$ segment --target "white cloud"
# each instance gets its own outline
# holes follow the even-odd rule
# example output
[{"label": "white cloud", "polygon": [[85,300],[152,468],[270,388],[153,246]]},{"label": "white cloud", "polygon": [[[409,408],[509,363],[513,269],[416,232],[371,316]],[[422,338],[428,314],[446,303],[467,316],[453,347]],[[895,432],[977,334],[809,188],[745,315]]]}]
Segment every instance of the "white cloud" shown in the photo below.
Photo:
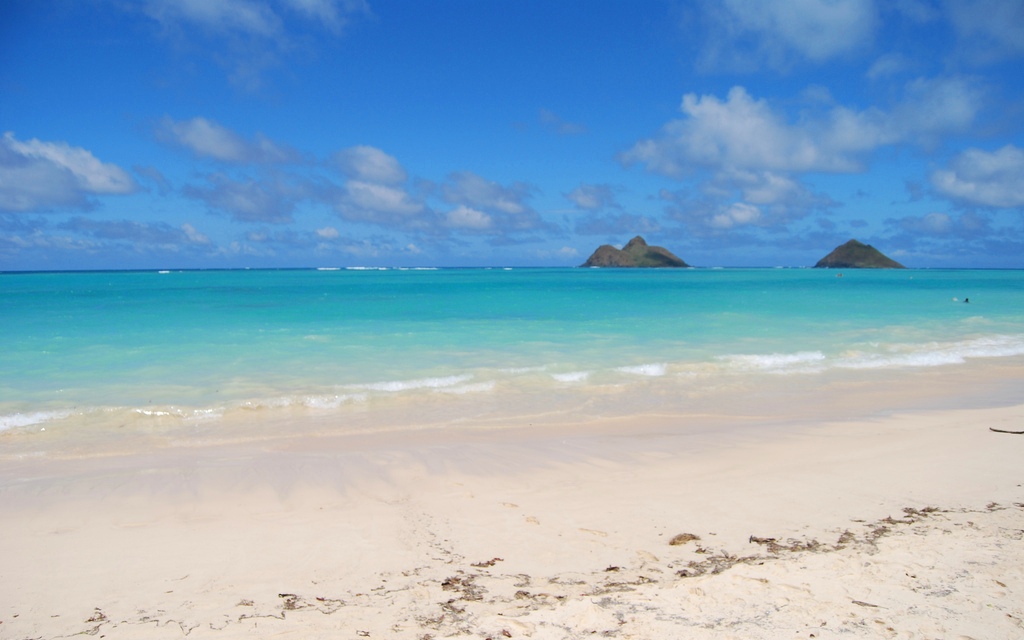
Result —
[{"label": "white cloud", "polygon": [[967,149],[952,160],[949,168],[935,171],[931,176],[932,183],[941,194],[966,204],[1002,208],[1024,207],[1024,154],[1023,150],[1011,144],[992,152],[976,149]]},{"label": "white cloud", "polygon": [[189,242],[196,244],[210,244],[210,239],[206,235],[199,232],[197,230],[192,224],[184,223],[181,228]]},{"label": "white cloud", "polygon": [[627,164],[642,162],[653,172],[680,178],[698,167],[782,171],[856,171],[860,166],[855,154],[873,146],[867,141],[878,137],[870,124],[871,114],[858,114],[849,110],[837,109],[832,113],[831,122],[790,124],[763,100],[755,100],[741,87],[733,87],[724,101],[709,95],[686,94],[680,107],[687,118],[667,123],[658,137],[639,142],[620,158]]},{"label": "white cloud", "polygon": [[184,196],[202,201],[212,208],[228,212],[234,219],[245,222],[284,223],[291,222],[293,210],[300,193],[291,187],[277,180],[267,180],[235,179],[220,173],[215,173],[206,176],[210,186],[205,187],[192,185],[187,185],[183,190]]},{"label": "white cloud", "polygon": [[306,17],[320,23],[331,31],[337,32],[347,23],[347,15],[357,13],[369,14],[369,6],[364,0],[303,0],[285,0],[286,4]]},{"label": "white cloud", "polygon": [[448,212],[446,216],[446,222],[449,227],[476,230],[482,230],[490,228],[493,224],[492,218],[485,213],[465,206],[460,206]]},{"label": "white cloud", "polygon": [[984,94],[981,88],[968,78],[955,77],[919,78],[906,83],[904,99],[893,109],[887,124],[889,136],[894,140],[909,140],[930,145],[943,134],[965,131],[972,125],[983,104]]},{"label": "white cloud", "polygon": [[685,118],[667,123],[657,137],[638,142],[619,158],[626,164],[644,163],[651,172],[682,178],[697,169],[724,171],[817,172],[849,173],[863,170],[865,156],[880,146],[910,141],[924,142],[946,133],[962,131],[970,126],[981,106],[981,92],[968,81],[959,78],[919,79],[908,83],[904,99],[890,113],[873,107],[860,111],[838,105],[824,111],[802,113],[795,122],[788,121],[784,114],[774,109],[764,100],[754,100],[743,87],[732,87],[724,101],[714,96],[686,94],[680,106]]},{"label": "white cloud", "polygon": [[727,0],[716,2],[704,2],[704,15],[707,26],[707,37],[702,55],[702,64],[707,67],[752,70],[764,65],[783,69],[800,59],[820,63],[856,51],[872,43],[878,20],[873,0],[778,0],[771,2],[760,0]]},{"label": "white cloud", "polygon": [[257,134],[252,141],[248,141],[229,129],[215,122],[199,117],[184,121],[177,121],[165,116],[158,127],[158,136],[162,139],[187,148],[198,157],[208,158],[231,163],[283,163],[296,161],[299,155],[293,150],[276,144],[261,134]]},{"label": "white cloud", "polygon": [[[879,108],[855,109],[818,98],[802,105],[803,109],[792,116],[763,100],[754,99],[742,86],[731,89],[724,100],[712,95],[685,94],[681,104],[682,118],[668,122],[656,136],[638,142],[618,158],[626,165],[641,163],[648,171],[684,181],[692,181],[703,197],[671,205],[674,217],[698,230],[723,230],[752,225],[774,228],[814,211],[832,208],[837,204],[829,196],[812,192],[800,178],[807,173],[855,173],[865,171],[873,153],[882,147],[900,144],[936,145],[945,135],[969,130],[982,107],[982,93],[972,81],[957,77],[916,79],[905,84],[902,98],[888,111]],[[723,210],[715,203],[740,202]]]},{"label": "white cloud", "polygon": [[737,202],[732,204],[720,212],[714,215],[709,219],[708,223],[712,228],[721,229],[729,229],[735,227],[755,224],[759,222],[761,218],[761,212],[756,206],[741,202]]},{"label": "white cloud", "polygon": [[467,171],[452,174],[443,188],[443,195],[446,201],[455,204],[465,204],[487,210],[493,210],[507,214],[520,214],[529,210],[523,202],[529,196],[529,188],[521,183],[517,183],[511,187],[505,187],[495,182],[487,180],[476,174]]},{"label": "white cloud", "polygon": [[321,228],[316,230],[317,236],[321,238],[330,240],[332,239],[336,239],[341,236],[339,232],[336,228],[328,226],[328,227]]},{"label": "white cloud", "polygon": [[424,207],[421,203],[413,201],[405,190],[384,185],[354,180],[348,182],[345,188],[348,196],[347,203],[359,208],[370,211],[403,215],[412,215],[422,211]]},{"label": "white cloud", "polygon": [[212,31],[238,32],[268,38],[277,35],[281,29],[280,19],[267,3],[248,0],[146,0],[141,4],[144,13],[166,27],[186,23]]},{"label": "white cloud", "polygon": [[933,212],[925,215],[919,218],[905,219],[905,222],[916,231],[922,232],[933,235],[943,235],[949,233],[953,226],[953,221],[947,213]]},{"label": "white cloud", "polygon": [[74,177],[80,188],[91,193],[104,194],[123,194],[132,192],[138,187],[129,174],[115,165],[101,162],[91,152],[79,147],[73,147],[63,142],[43,142],[37,139],[32,139],[26,142],[18,141],[10,131],[4,134],[4,144],[13,151],[26,158],[43,160],[69,171]]},{"label": "white cloud", "polygon": [[94,195],[116,195],[132,193],[138,189],[138,185],[128,173],[116,165],[100,161],[90,151],[61,142],[46,142],[35,139],[20,141],[10,132],[6,132],[0,140],[0,210],[13,211],[34,211],[57,207],[84,207],[89,205],[88,197]]},{"label": "white cloud", "polygon": [[357,180],[387,184],[395,184],[403,182],[407,179],[407,174],[396,158],[373,146],[355,146],[343,150],[335,154],[334,158],[340,169],[348,176]]},{"label": "white cloud", "polygon": [[954,239],[960,247],[977,239],[991,238],[1000,233],[1016,236],[1006,228],[997,231],[993,228],[989,216],[975,212],[966,212],[956,217],[943,212],[932,212],[921,216],[908,216],[901,218],[890,218],[885,221],[886,225],[895,232],[902,233],[907,240],[904,244],[913,246],[923,239]]},{"label": "white cloud", "polygon": [[607,185],[600,185],[582,184],[564,196],[575,204],[578,208],[591,211],[594,211],[606,208],[619,208],[612,188]]}]

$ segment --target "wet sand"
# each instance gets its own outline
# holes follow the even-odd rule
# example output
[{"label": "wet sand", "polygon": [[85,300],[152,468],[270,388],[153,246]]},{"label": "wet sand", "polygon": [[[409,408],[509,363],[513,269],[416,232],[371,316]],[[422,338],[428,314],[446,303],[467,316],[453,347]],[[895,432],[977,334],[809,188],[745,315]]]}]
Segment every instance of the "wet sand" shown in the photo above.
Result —
[{"label": "wet sand", "polygon": [[765,425],[729,430],[674,429],[665,417],[632,416],[582,431],[534,430],[392,433],[377,438],[305,437],[236,444],[167,447],[151,452],[62,459],[47,457],[7,460],[0,476],[0,550],[0,638],[54,638],[80,634],[111,638],[361,638],[525,637],[711,638],[1019,638],[1024,630],[1024,435],[994,432],[1024,430],[1024,406],[918,411],[847,421]]}]

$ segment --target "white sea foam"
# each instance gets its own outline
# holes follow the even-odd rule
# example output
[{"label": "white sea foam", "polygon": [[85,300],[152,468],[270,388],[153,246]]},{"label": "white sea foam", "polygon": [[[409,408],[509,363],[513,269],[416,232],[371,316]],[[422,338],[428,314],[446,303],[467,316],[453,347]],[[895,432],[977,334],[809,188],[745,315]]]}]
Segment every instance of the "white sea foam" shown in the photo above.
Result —
[{"label": "white sea foam", "polygon": [[365,394],[311,394],[309,395],[282,396],[248,400],[240,404],[241,408],[254,410],[267,409],[278,409],[299,406],[315,409],[333,409],[350,402],[357,402],[365,400]]},{"label": "white sea foam", "polygon": [[740,354],[721,356],[720,359],[740,369],[747,370],[754,370],[777,373],[814,372],[821,370],[826,360],[825,354],[819,351],[805,351],[790,353],[752,354]]},{"label": "white sea foam", "polygon": [[740,370],[770,373],[819,373],[830,368],[851,369],[877,369],[915,367],[929,367],[962,364],[971,358],[1011,357],[1024,354],[1024,337],[998,335],[953,342],[934,342],[915,344],[871,344],[867,350],[850,350],[831,358],[820,351],[805,351],[792,353],[742,354],[723,356],[717,358]]},{"label": "white sea foam", "polygon": [[365,401],[365,394],[328,394],[326,395],[315,395],[305,396],[301,399],[301,403],[305,406],[314,409],[334,409],[348,403]]},{"label": "white sea foam", "polygon": [[358,385],[352,385],[348,388],[363,389],[373,391],[398,392],[422,389],[439,389],[461,384],[471,379],[470,374],[453,376],[382,382]]},{"label": "white sea foam", "polygon": [[181,412],[177,411],[149,409],[135,409],[134,412],[138,414],[150,417],[166,417],[171,416],[182,417]]},{"label": "white sea foam", "polygon": [[0,415],[0,431],[47,423],[65,418],[72,414],[68,411],[39,411],[37,412],[16,413],[7,415]]},{"label": "white sea foam", "polygon": [[620,367],[615,370],[628,374],[653,377],[664,376],[667,371],[667,363],[650,363],[634,366],[630,366]]},{"label": "white sea foam", "polygon": [[[201,422],[207,420],[213,420],[219,418],[223,415],[223,410],[211,408],[201,409],[184,409],[176,407],[166,407],[164,408],[137,408],[130,410],[136,414],[155,418],[172,417],[194,422]],[[121,409],[107,409],[104,411],[118,411]]]},{"label": "white sea foam", "polygon": [[856,353],[848,354],[836,363],[836,367],[856,369],[942,366],[963,363],[970,358],[1010,357],[1024,354],[1024,338],[1009,336],[990,336],[988,337],[945,343],[934,342],[914,345],[899,344],[890,346],[885,353]]},{"label": "white sea foam", "polygon": [[571,383],[582,382],[590,378],[591,372],[587,371],[572,371],[574,372],[554,373],[550,376],[557,381],[567,383]]}]

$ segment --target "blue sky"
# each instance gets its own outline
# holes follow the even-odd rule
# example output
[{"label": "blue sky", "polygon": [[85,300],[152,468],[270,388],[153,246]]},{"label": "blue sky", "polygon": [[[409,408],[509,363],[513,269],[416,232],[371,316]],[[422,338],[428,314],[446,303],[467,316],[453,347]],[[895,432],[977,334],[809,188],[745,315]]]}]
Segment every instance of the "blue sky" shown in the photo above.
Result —
[{"label": "blue sky", "polygon": [[722,0],[718,2],[473,0],[12,0],[0,5],[0,270],[212,267],[578,265],[601,243],[621,245],[638,233],[698,266],[808,266],[849,238],[856,238],[913,267],[1024,267],[1024,0]]}]

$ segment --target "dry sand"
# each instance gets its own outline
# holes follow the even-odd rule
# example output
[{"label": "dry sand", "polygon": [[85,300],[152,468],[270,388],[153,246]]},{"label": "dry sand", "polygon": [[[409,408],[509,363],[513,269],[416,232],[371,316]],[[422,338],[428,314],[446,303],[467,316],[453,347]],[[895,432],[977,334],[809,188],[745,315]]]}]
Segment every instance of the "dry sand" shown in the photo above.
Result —
[{"label": "dry sand", "polygon": [[106,638],[507,638],[1024,638],[1024,437],[989,430],[1024,430],[1024,406],[998,408],[912,413],[856,422],[733,429],[725,434],[640,428],[640,417],[582,434],[507,432],[433,438],[431,433],[366,440],[322,437],[203,447],[174,447],[142,455],[8,461],[0,472],[0,638],[57,638],[82,634]]}]

